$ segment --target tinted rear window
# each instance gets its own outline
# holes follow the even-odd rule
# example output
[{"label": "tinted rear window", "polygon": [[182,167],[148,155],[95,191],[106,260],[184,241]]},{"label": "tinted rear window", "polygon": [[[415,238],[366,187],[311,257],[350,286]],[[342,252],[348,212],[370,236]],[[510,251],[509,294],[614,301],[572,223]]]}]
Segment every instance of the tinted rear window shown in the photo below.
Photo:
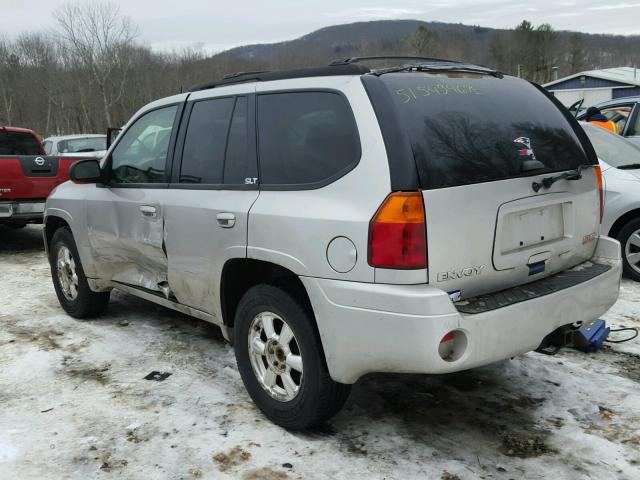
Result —
[{"label": "tinted rear window", "polygon": [[[501,180],[521,176],[572,169],[580,165],[590,163],[575,132],[561,111],[539,90],[525,81],[508,77],[501,79],[490,76],[461,73],[439,74],[409,73],[385,74],[381,78],[391,96],[399,121],[409,138],[415,159],[421,188],[430,189]],[[534,171],[528,170],[537,165],[535,161],[541,161],[543,168]]]},{"label": "tinted rear window", "polygon": [[40,155],[42,152],[39,144],[34,137],[30,133],[22,132],[16,132],[0,130],[0,155]]}]

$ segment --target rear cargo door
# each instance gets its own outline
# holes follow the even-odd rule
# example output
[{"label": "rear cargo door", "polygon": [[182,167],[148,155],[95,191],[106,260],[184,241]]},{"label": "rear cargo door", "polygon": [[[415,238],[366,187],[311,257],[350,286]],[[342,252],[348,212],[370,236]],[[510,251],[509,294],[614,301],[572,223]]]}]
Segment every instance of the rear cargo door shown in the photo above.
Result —
[{"label": "rear cargo door", "polygon": [[[382,75],[410,142],[424,199],[427,224],[429,282],[463,298],[498,290],[539,279],[583,262],[592,256],[599,227],[599,195],[592,157],[563,112],[535,86],[519,79],[469,73],[428,74],[422,73],[397,73]],[[533,189],[532,184],[574,169],[585,165],[580,180],[557,180],[548,188]]]}]

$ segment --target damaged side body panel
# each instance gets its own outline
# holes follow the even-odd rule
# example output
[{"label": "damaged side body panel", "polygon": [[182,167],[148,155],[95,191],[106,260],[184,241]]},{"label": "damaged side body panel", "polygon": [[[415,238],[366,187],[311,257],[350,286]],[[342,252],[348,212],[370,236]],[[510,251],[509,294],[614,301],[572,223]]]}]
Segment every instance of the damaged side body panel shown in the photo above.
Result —
[{"label": "damaged side body panel", "polygon": [[168,261],[164,246],[164,221],[162,197],[166,189],[111,188],[98,188],[95,192],[95,198],[87,204],[88,239],[95,262],[97,277],[131,285],[154,291],[162,291],[161,286],[167,282]]}]

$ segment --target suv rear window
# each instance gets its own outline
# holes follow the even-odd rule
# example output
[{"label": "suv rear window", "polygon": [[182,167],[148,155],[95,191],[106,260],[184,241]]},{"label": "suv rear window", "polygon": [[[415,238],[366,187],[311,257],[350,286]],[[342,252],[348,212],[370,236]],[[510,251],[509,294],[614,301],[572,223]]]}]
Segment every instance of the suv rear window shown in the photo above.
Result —
[{"label": "suv rear window", "polygon": [[[399,122],[408,135],[415,160],[421,189],[431,189],[494,181],[517,177],[572,169],[590,162],[570,123],[556,105],[533,85],[512,77],[498,78],[491,76],[456,72],[439,74],[411,73],[389,73],[380,77],[392,99]],[[530,170],[536,160],[542,163],[541,168],[534,171]]]},{"label": "suv rear window", "polygon": [[2,130],[0,130],[0,155],[42,155],[41,147],[32,134],[25,132],[17,132]]},{"label": "suv rear window", "polygon": [[312,187],[335,180],[355,166],[360,156],[360,143],[353,114],[345,98],[338,93],[317,91],[273,93],[258,95],[258,127],[260,174],[260,185],[292,185]]}]

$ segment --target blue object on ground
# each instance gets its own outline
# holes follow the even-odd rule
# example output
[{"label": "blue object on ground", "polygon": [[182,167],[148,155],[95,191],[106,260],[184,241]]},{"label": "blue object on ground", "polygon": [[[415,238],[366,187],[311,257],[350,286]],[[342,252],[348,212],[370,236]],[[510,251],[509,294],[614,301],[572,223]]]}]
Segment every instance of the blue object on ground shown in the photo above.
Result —
[{"label": "blue object on ground", "polygon": [[610,333],[610,328],[606,326],[606,321],[599,319],[588,325],[583,326],[578,330],[574,334],[573,346],[579,350],[586,352],[594,352],[599,349],[608,337]]}]

